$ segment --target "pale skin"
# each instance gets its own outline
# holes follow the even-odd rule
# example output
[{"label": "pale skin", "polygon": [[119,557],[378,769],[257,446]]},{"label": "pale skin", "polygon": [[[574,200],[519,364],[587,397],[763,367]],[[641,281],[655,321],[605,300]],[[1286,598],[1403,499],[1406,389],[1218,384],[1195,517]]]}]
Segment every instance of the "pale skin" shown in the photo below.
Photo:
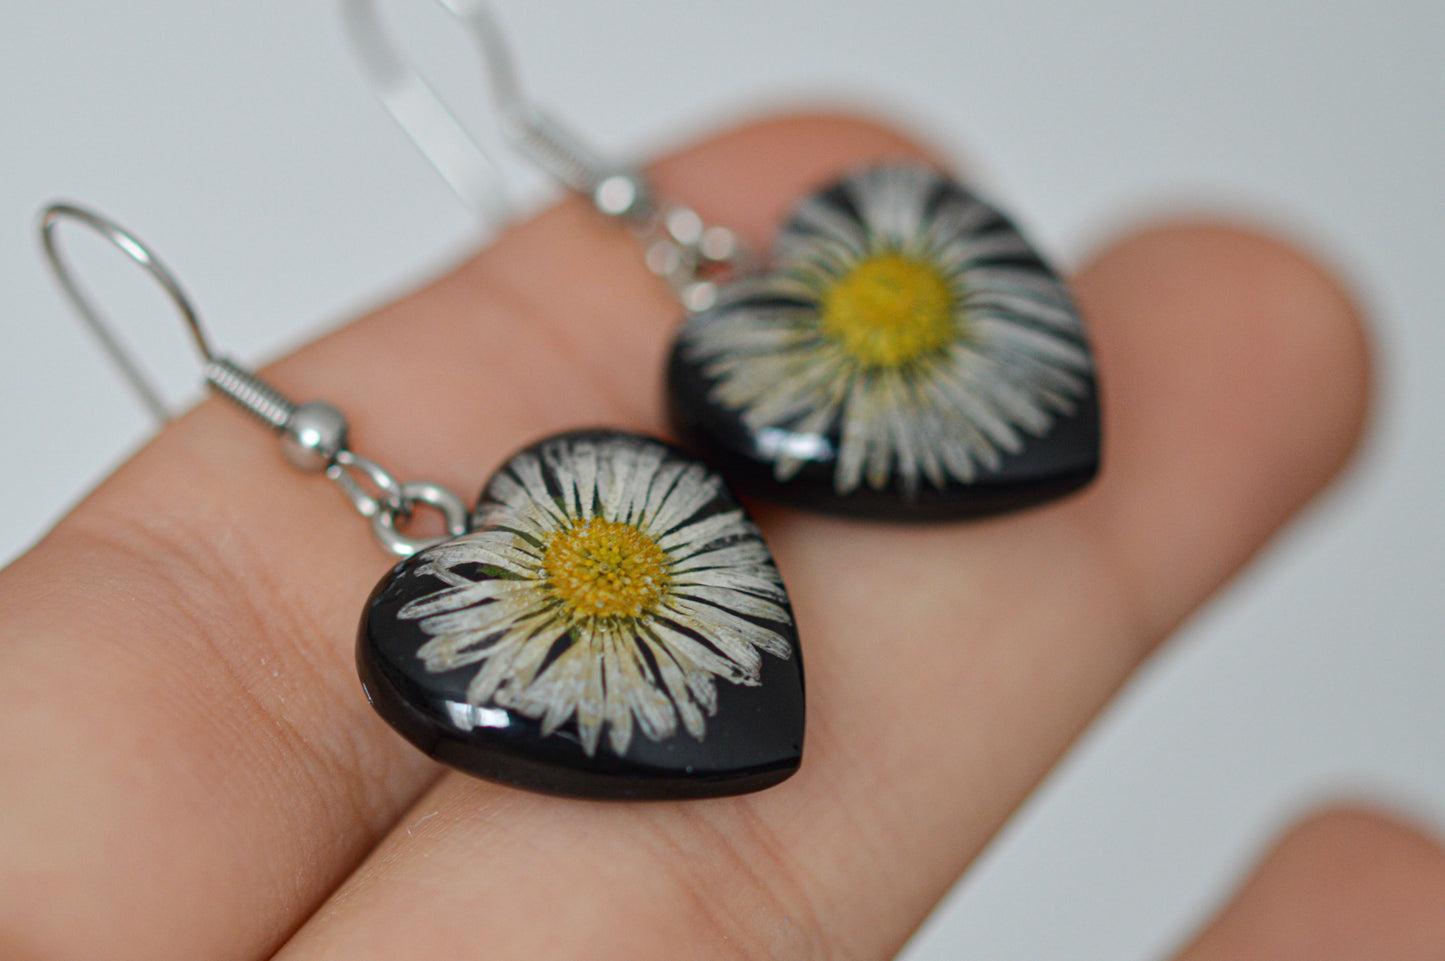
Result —
[{"label": "pale skin", "polygon": [[[783,785],[752,796],[689,803],[589,803],[531,795],[444,771],[402,741],[373,714],[355,682],[351,644],[362,599],[391,563],[334,488],[288,469],[268,435],[215,400],[171,424],[0,577],[0,957],[11,959],[627,958],[889,958],[1132,670],[1347,463],[1368,408],[1369,353],[1356,308],[1332,273],[1280,239],[1225,225],[1172,221],[1104,243],[1073,279],[1095,343],[1106,411],[1105,470],[1092,489],[1063,503],[987,522],[904,528],[830,519],[754,505],[793,596],[808,672],[809,730],[803,770]],[[471,492],[510,452],[550,432],[603,423],[665,436],[659,372],[679,312],[624,234],[572,200],[514,229],[444,278],[300,350],[266,371],[290,395],[331,400],[352,420],[354,447],[400,472]],[[1368,813],[1336,810],[1295,830],[1182,958],[1429,959],[1445,940],[1445,856],[1421,835]],[[792,200],[827,177],[869,161],[924,155],[902,136],[858,121],[796,116],[738,129],[659,162],[658,187],[761,244]]]}]

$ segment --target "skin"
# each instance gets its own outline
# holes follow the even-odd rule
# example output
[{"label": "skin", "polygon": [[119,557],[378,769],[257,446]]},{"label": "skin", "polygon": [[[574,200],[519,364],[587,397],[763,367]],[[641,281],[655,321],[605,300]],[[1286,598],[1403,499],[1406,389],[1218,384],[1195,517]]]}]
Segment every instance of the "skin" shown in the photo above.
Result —
[{"label": "skin", "polygon": [[[1266,234],[1221,224],[1172,221],[1105,242],[1073,280],[1092,332],[1105,396],[1105,468],[1095,486],[1063,503],[985,522],[908,528],[829,519],[754,505],[792,594],[808,665],[809,729],[804,768],[789,782],[757,795],[690,803],[590,804],[530,795],[441,771],[373,715],[355,681],[351,645],[361,600],[391,564],[331,485],[295,474],[255,424],[213,399],[172,423],[0,579],[0,955],[15,959],[521,957],[653,958],[890,957],[1134,667],[1347,463],[1366,416],[1370,360],[1357,310],[1337,280],[1305,254]],[[277,362],[264,375],[297,399],[328,398],[349,416],[353,447],[397,471],[470,492],[516,448],[559,429],[606,424],[662,435],[659,374],[679,312],[623,233],[572,199],[517,227],[448,275]],[[1269,957],[1427,957],[1382,929],[1398,885],[1442,897],[1445,863],[1426,839],[1359,813],[1319,818],[1290,837],[1184,959],[1266,956],[1279,932],[1363,884],[1380,909],[1328,914],[1369,950]],[[854,120],[812,116],[777,119],[735,130],[657,163],[658,189],[761,243],[795,198],[831,175],[867,162],[928,155],[902,135]],[[1437,944],[1442,910],[1388,916]]]},{"label": "skin", "polygon": [[1178,959],[1182,961],[1341,961],[1376,959],[1425,961],[1440,958],[1445,940],[1445,852],[1416,830],[1367,811],[1344,807],[1321,812],[1303,821],[1268,854],[1239,893]]}]

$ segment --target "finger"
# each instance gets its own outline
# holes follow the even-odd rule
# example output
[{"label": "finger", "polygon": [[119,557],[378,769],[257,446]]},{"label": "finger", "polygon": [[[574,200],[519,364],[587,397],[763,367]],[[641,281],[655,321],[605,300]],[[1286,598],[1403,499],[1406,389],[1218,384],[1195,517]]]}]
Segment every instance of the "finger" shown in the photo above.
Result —
[{"label": "finger", "polygon": [[794,779],[762,794],[695,804],[585,805],[519,795],[453,775],[442,779],[281,956],[289,959],[389,957],[402,950],[440,956],[486,948],[493,957],[892,956],[929,909],[1155,642],[1227,577],[1346,460],[1366,409],[1367,357],[1353,306],[1328,274],[1280,241],[1230,228],[1178,224],[1140,232],[1112,246],[1080,275],[1077,286],[1096,341],[1105,407],[1105,468],[1091,492],[1048,508],[980,524],[904,529],[767,511],[760,516],[791,588],[809,671],[809,735],[804,765]]},{"label": "finger", "polygon": [[[1369,394],[1370,358],[1365,332],[1340,281],[1297,249],[1264,235],[1221,225],[1195,224],[1137,234],[1091,266],[1081,281],[1080,294],[1110,326],[1099,339],[1100,366],[1113,374],[1106,386],[1110,420],[1109,471],[1116,477],[1147,478],[1147,484],[1107,483],[1094,487],[1093,533],[1127,589],[1141,639],[1157,638],[1217,586],[1347,460],[1360,438]],[[1110,336],[1115,324],[1128,333]]]},{"label": "finger", "polygon": [[[0,575],[0,706],[0,956],[255,958],[269,953],[340,880],[436,775],[436,768],[377,720],[357,685],[351,652],[360,604],[390,563],[336,490],[287,468],[265,431],[214,400],[169,427],[24,558]],[[558,429],[601,423],[656,427],[658,374],[640,358],[658,357],[677,313],[627,237],[571,201],[523,226],[447,278],[279,362],[266,375],[294,397],[329,399],[349,415],[353,446],[403,475],[431,477],[467,494],[514,448]],[[911,150],[894,136],[822,120],[746,128],[662,164],[662,186],[683,188],[703,212],[753,227],[775,218],[791,196],[845,166]]]},{"label": "finger", "polygon": [[1320,813],[1292,830],[1265,858],[1238,894],[1179,957],[1178,961],[1431,961],[1440,957],[1445,940],[1445,852],[1435,841],[1407,826],[1362,810],[1340,809]]}]

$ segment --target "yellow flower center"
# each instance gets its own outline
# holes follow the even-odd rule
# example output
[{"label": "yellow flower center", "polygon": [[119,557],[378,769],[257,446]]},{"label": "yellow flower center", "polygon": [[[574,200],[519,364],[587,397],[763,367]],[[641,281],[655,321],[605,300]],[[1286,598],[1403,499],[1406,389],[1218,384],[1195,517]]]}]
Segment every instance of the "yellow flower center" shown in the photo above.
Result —
[{"label": "yellow flower center", "polygon": [[938,350],[954,338],[953,310],[954,298],[949,285],[934,266],[896,253],[878,253],[863,261],[829,289],[822,300],[822,323],[825,330],[840,341],[845,349],[864,366],[874,368],[897,367],[921,355]]},{"label": "yellow flower center", "polygon": [[550,590],[569,607],[573,617],[638,617],[661,597],[668,579],[668,555],[651,537],[634,527],[618,522],[596,518],[551,536],[544,551],[543,564]]}]

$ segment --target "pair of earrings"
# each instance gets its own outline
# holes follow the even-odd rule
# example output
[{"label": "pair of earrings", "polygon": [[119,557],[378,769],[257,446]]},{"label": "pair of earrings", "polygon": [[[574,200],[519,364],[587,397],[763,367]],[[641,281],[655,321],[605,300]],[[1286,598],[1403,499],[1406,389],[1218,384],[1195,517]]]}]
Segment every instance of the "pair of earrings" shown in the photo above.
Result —
[{"label": "pair of earrings", "polygon": [[[296,405],[237,364],[215,355],[175,278],[137,238],[98,214],[71,205],[52,205],[41,218],[44,247],[66,293],[158,416],[162,409],[73,279],[55,239],[56,225],[67,219],[91,227],[150,271],[179,307],[202,353],[206,383],[279,433],[288,461],[336,480],[388,550],[405,558],[382,579],[364,606],[357,644],[358,671],[369,700],[388,723],[425,753],[469,773],[527,788],[587,797],[689,798],[754,791],[782,781],[800,766],[804,723],[803,679],[796,627],[781,576],[758,530],[724,484],[803,508],[897,521],[980,515],[1042,501],[1088,483],[1098,465],[1098,421],[1092,365],[1079,318],[1065,287],[1003,215],[929,168],[885,166],[856,173],[805,200],[783,226],[767,271],[748,271],[736,238],[683,208],[658,204],[639,175],[606,169],[520,98],[500,36],[483,7],[441,1],[471,27],[490,67],[504,122],[524,150],[644,240],[649,267],[668,280],[687,312],[668,364],[669,413],[679,435],[703,460],[658,440],[616,430],[579,430],[547,438],[512,456],[493,474],[470,512],[457,495],[432,483],[404,482],[347,447],[345,419],[326,403]],[[437,127],[438,104],[416,111],[419,78],[391,50],[367,0],[346,6],[357,45],[387,104],[428,156],[454,156],[456,125]],[[397,528],[420,507],[440,512],[448,536],[417,540]],[[437,164],[457,186],[459,167]]]}]

